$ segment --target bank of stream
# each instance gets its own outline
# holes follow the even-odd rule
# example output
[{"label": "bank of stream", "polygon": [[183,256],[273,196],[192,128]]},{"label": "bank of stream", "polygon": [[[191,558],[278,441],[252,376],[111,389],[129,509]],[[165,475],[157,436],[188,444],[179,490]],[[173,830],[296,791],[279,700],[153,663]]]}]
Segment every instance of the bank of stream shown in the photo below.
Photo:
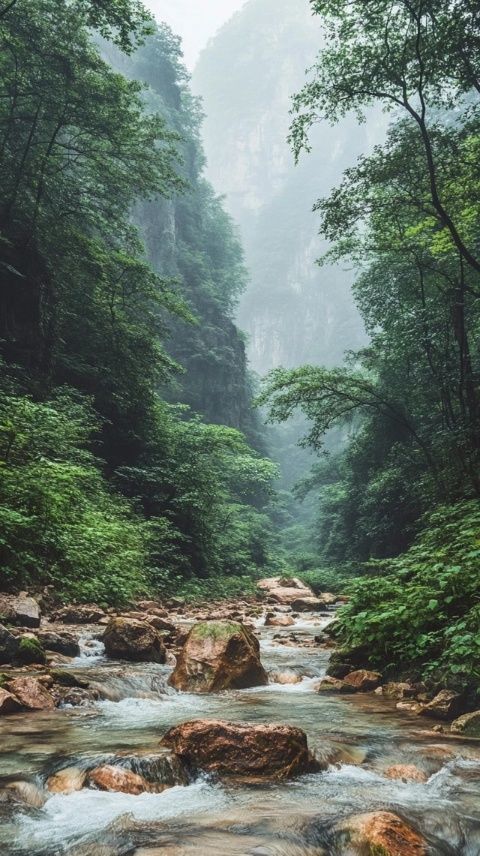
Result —
[{"label": "bank of stream", "polygon": [[[432,724],[401,713],[375,694],[348,696],[319,694],[314,690],[328,663],[329,649],[301,644],[318,634],[328,618],[303,616],[289,629],[267,628],[258,620],[262,661],[272,678],[268,687],[201,695],[177,692],[168,686],[169,665],[121,663],[105,660],[100,643],[85,647],[83,655],[69,667],[101,689],[103,699],[92,706],[25,714],[0,719],[0,773],[3,785],[21,780],[34,784],[43,793],[48,776],[66,767],[86,768],[115,759],[139,770],[155,755],[157,776],[175,779],[164,793],[145,793],[137,796],[86,789],[68,795],[50,794],[43,805],[25,807],[11,801],[0,803],[0,853],[15,856],[217,856],[318,856],[336,852],[329,848],[329,828],[339,817],[382,808],[398,813],[423,832],[434,856],[480,856],[480,741],[451,738],[431,730]],[[325,764],[325,770],[283,783],[223,783],[204,775],[185,781],[176,780],[165,756],[165,764],[159,763],[159,739],[173,724],[197,718],[289,723],[305,730],[311,748]],[[385,770],[395,764],[413,764],[428,777],[424,783],[388,779]],[[287,684],[276,682],[276,677],[287,672],[302,677],[299,683]],[[282,645],[282,637],[290,638],[293,630],[301,643]]]}]

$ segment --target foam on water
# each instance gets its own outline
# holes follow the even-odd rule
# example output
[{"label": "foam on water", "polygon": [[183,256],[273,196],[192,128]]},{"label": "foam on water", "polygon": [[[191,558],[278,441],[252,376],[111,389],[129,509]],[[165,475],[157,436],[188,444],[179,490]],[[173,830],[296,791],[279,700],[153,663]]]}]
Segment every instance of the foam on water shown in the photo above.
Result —
[{"label": "foam on water", "polygon": [[72,666],[91,666],[105,658],[105,648],[103,642],[93,637],[93,635],[86,635],[79,638],[80,655],[72,660]]},{"label": "foam on water", "polygon": [[36,817],[19,816],[18,842],[23,846],[36,847],[75,840],[84,835],[103,830],[121,816],[128,814],[135,820],[149,822],[178,818],[184,815],[193,815],[226,807],[229,801],[227,794],[221,787],[202,779],[188,786],[176,786],[167,790],[161,794],[142,794],[138,796],[85,789],[71,795],[56,795],[50,798]]}]

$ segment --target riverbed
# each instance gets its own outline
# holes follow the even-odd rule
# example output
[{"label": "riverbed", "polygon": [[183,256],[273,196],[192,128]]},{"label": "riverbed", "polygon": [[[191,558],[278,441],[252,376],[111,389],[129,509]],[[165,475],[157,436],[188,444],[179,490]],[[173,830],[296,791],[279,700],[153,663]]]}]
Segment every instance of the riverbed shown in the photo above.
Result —
[{"label": "riverbed", "polygon": [[[1,785],[24,779],[43,792],[49,775],[66,767],[84,767],[118,758],[134,759],[139,768],[159,751],[160,737],[174,724],[197,718],[287,723],[301,727],[307,734],[310,747],[323,763],[323,771],[284,783],[223,783],[203,775],[160,792],[136,796],[85,789],[69,795],[50,795],[43,806],[36,808],[0,802],[0,853],[5,856],[219,856],[335,856],[329,844],[329,830],[340,817],[377,809],[396,811],[425,835],[433,856],[480,856],[480,741],[454,739],[432,730],[432,723],[401,713],[375,694],[348,696],[320,695],[314,690],[328,663],[328,649],[302,644],[317,635],[327,620],[308,615],[287,631],[259,626],[262,662],[272,678],[267,687],[199,696],[178,692],[168,686],[169,666],[106,661],[100,643],[85,644],[84,654],[69,667],[101,688],[103,699],[92,706],[5,717],[0,722],[0,769]],[[413,764],[427,776],[427,782],[415,783],[389,779],[384,772],[393,764]],[[281,684],[276,679],[285,673],[301,677],[299,683]],[[281,644],[294,630],[300,644]]]}]

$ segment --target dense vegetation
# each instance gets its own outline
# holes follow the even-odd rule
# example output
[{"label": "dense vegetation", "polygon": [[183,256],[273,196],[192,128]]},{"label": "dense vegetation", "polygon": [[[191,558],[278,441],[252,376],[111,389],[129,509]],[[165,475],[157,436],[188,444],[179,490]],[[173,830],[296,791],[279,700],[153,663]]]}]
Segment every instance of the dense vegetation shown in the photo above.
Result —
[{"label": "dense vegetation", "polygon": [[270,402],[272,419],[284,420],[300,408],[312,425],[305,442],[318,450],[333,426],[349,426],[350,439],[343,452],[320,461],[309,484],[320,494],[318,542],[324,556],[336,561],[386,559],[408,548],[419,529],[427,527],[416,546],[396,561],[376,564],[376,576],[360,583],[342,625],[345,642],[367,646],[376,665],[422,663],[452,676],[468,669],[478,657],[480,576],[478,572],[479,521],[480,405],[479,377],[480,209],[478,174],[480,123],[478,63],[480,50],[478,4],[448,0],[333,2],[313,0],[311,9],[324,20],[325,43],[307,84],[295,99],[291,138],[297,157],[308,144],[308,130],[320,118],[335,123],[352,110],[361,118],[371,105],[379,104],[393,115],[385,141],[346,172],[337,188],[316,206],[322,217],[322,233],[335,244],[328,258],[346,260],[357,269],[355,296],[370,335],[370,345],[350,356],[344,367],[335,369],[307,366],[291,371],[279,369],[270,375],[262,400]]},{"label": "dense vegetation", "polygon": [[[108,602],[125,600],[139,592],[174,586],[184,578],[247,574],[272,564],[271,523],[268,514],[275,466],[250,448],[241,428],[256,442],[259,436],[251,413],[243,342],[231,319],[233,304],[245,281],[241,252],[231,224],[201,174],[203,158],[198,138],[200,117],[180,62],[178,43],[166,29],[157,30],[136,0],[36,0],[26,3],[19,0],[0,9],[1,70],[0,131],[0,347],[2,362],[0,426],[0,555],[3,588],[54,583],[58,594]],[[110,51],[117,65],[128,64],[128,77],[120,73],[103,57]],[[152,85],[148,90],[135,80],[136,76]]]}]

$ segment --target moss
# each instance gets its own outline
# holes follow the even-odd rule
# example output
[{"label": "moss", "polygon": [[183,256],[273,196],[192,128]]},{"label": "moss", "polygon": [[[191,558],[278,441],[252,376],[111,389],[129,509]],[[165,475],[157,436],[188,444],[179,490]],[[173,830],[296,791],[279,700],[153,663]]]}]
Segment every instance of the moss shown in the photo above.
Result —
[{"label": "moss", "polygon": [[381,845],[373,844],[369,844],[369,856],[392,856],[391,851],[387,849]]},{"label": "moss", "polygon": [[9,676],[4,673],[0,673],[0,688],[3,688],[6,684],[9,679]]},{"label": "moss", "polygon": [[45,651],[37,639],[28,637],[24,637],[20,639],[16,657],[21,663],[28,664],[39,663],[44,664],[46,661]]},{"label": "moss", "polygon": [[54,668],[50,673],[55,683],[68,687],[77,687],[85,689],[89,687],[89,682],[71,672]]},{"label": "moss", "polygon": [[224,621],[218,621],[202,622],[194,626],[192,630],[192,637],[199,639],[206,639],[211,638],[214,640],[221,639],[225,639],[235,634],[242,633],[243,629],[242,625],[236,622],[226,620]]}]

